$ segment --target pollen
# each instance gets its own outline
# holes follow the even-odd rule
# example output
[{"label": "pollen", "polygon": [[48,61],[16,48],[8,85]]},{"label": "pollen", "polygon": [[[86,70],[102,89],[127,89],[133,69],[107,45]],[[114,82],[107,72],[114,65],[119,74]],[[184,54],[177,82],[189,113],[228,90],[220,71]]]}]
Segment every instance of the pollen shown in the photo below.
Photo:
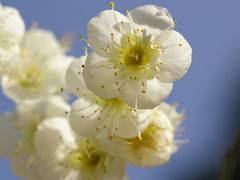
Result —
[{"label": "pollen", "polygon": [[109,5],[110,8],[114,8],[115,6],[114,2],[110,2]]}]

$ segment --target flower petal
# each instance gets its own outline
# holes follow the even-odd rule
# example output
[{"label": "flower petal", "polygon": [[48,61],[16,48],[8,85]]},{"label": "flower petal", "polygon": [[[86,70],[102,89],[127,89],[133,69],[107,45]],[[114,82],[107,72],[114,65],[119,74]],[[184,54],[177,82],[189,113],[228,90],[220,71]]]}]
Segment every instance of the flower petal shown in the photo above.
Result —
[{"label": "flower petal", "polygon": [[45,61],[50,58],[50,59],[59,54],[60,53],[64,52],[64,49],[63,49],[53,33],[50,31],[38,28],[32,28],[26,33],[22,42],[21,47],[28,57],[30,60],[30,58],[35,59],[42,57],[44,60]]},{"label": "flower petal", "polygon": [[70,148],[75,146],[75,137],[72,130],[71,129],[68,122],[68,119],[60,117],[56,117],[54,118],[46,119],[39,125],[35,134],[34,141],[35,147],[39,157],[43,161],[47,163],[60,162],[64,157],[65,159],[66,151],[66,147]]},{"label": "flower petal", "polygon": [[177,112],[177,108],[178,104],[175,104],[171,105],[167,103],[163,102],[157,107],[160,111],[161,111],[167,116],[171,123],[175,131],[176,131],[180,124],[184,118],[184,111],[180,112],[181,113]]},{"label": "flower petal", "polygon": [[[109,126],[109,134],[113,134],[119,137],[124,138],[132,138],[136,137],[146,129],[150,122],[148,119],[149,115],[150,117],[151,110],[141,110],[137,109],[135,113],[131,112],[126,112],[119,117],[120,116],[115,115],[111,118],[115,118],[114,119]],[[117,126],[117,129],[114,128]]]},{"label": "flower petal", "polygon": [[99,105],[94,102],[93,101],[91,98],[79,98],[79,99],[75,101],[72,105],[72,107],[70,119],[70,124],[73,129],[74,130],[81,136],[89,136],[87,137],[95,136],[100,132],[104,129],[103,128],[98,130],[95,128],[99,128],[100,126],[103,122],[97,119],[101,117],[101,113],[100,110],[98,110],[100,108]]},{"label": "flower petal", "polygon": [[173,84],[171,83],[163,83],[158,80],[159,79],[153,78],[155,79],[148,80],[146,81],[145,86],[143,88],[142,84],[133,80],[128,83],[121,89],[120,94],[121,97],[129,106],[134,107],[140,109],[151,109],[159,105],[170,93],[172,89]]},{"label": "flower petal", "polygon": [[1,35],[0,44],[1,48],[7,49],[12,47],[18,44],[22,39],[24,35],[25,30],[25,26],[24,22],[17,9],[11,7],[3,6],[0,3],[0,22],[1,20],[0,29]]},{"label": "flower petal", "polygon": [[[88,36],[89,42],[91,46],[94,50],[96,52],[100,55],[104,57],[110,57],[114,52],[112,45],[113,45],[112,35],[110,34],[113,34],[114,40],[115,43],[120,44],[120,42],[122,35],[117,28],[118,24],[117,23],[123,22],[127,23],[129,22],[127,18],[119,12],[110,10],[106,10],[101,12],[98,16],[91,19],[87,26],[88,32]],[[107,48],[108,50],[106,53],[102,48]],[[114,12],[116,17],[117,21],[115,20],[113,12]]]},{"label": "flower petal", "polygon": [[113,67],[108,67],[108,63],[109,65],[110,66],[114,66],[107,61],[109,60],[102,57],[95,53],[91,53],[87,58],[86,63],[86,65],[83,71],[83,77],[85,81],[87,88],[97,95],[103,98],[109,98],[107,99],[115,98],[119,96],[119,93],[117,89],[117,86],[114,86],[115,82],[115,78],[114,73],[116,72],[114,68]]},{"label": "flower petal", "polygon": [[173,82],[181,78],[187,71],[188,70],[191,63],[192,57],[192,50],[189,44],[188,43],[181,34],[175,31],[171,30],[169,31],[163,32],[159,38],[156,41],[164,50],[163,54],[160,55],[160,59],[163,63],[160,67],[160,80],[163,82],[170,83],[168,82]]},{"label": "flower petal", "polygon": [[53,96],[49,98],[45,98],[38,101],[34,101],[26,103],[21,103],[17,105],[17,109],[20,115],[23,115],[23,119],[27,113],[33,114],[42,117],[43,119],[45,118],[49,118],[59,116],[64,117],[68,116],[66,114],[70,109],[70,105],[65,102],[62,96]]},{"label": "flower petal", "polygon": [[83,73],[83,69],[85,65],[85,62],[87,57],[85,56],[81,56],[81,57],[74,60],[70,65],[67,71],[66,76],[66,82],[68,91],[69,91],[77,95],[80,93],[82,94],[87,93],[89,93],[89,90],[88,90],[84,81],[82,73]]},{"label": "flower petal", "polygon": [[133,18],[132,19],[136,27],[134,28],[144,29],[146,33],[147,36],[150,35],[154,38],[156,37],[163,31],[170,27],[174,28],[173,27],[174,23],[171,16],[167,10],[168,9],[160,7],[153,5],[144,5],[146,6],[141,6],[136,8],[131,11],[130,12],[131,18],[128,16],[129,19]]},{"label": "flower petal", "polygon": [[14,122],[17,121],[17,115],[13,113],[7,113],[0,116],[0,156],[9,157],[11,157],[15,151],[16,149],[16,145],[19,139],[19,134],[14,125]]}]

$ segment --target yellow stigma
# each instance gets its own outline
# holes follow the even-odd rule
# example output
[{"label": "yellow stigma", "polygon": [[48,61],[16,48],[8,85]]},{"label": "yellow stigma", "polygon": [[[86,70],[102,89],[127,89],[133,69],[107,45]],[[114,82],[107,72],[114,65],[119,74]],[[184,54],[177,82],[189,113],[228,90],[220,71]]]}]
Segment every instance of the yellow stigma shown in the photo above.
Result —
[{"label": "yellow stigma", "polygon": [[115,4],[112,2],[110,2],[109,5],[111,8],[114,8]]}]

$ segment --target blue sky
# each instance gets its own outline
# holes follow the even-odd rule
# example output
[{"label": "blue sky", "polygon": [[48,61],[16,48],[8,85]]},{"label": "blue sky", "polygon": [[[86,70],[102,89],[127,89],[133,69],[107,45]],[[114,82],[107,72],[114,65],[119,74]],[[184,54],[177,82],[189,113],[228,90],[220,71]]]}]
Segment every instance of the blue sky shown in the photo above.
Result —
[{"label": "blue sky", "polygon": [[[188,0],[117,0],[115,2],[117,10],[123,13],[125,9],[131,9],[141,5],[150,4],[166,7],[177,22],[176,30],[183,34],[193,48],[193,62],[189,71],[185,77],[175,83],[174,89],[167,101],[171,103],[176,102],[180,104],[179,109],[186,109],[186,119],[182,126],[186,129],[183,133],[183,138],[189,138],[191,142],[182,146],[179,151],[173,155],[170,162],[161,166],[150,168],[141,168],[129,167],[130,180],[143,180],[147,179],[154,180],[191,180],[202,179],[204,174],[214,175],[221,166],[224,154],[226,150],[233,142],[234,128],[237,124],[233,114],[237,104],[236,100],[239,90],[238,86],[240,77],[239,69],[240,61],[240,54],[239,50],[240,38],[239,10],[240,4],[240,0],[202,0],[200,1]],[[108,1],[102,0],[43,0],[39,1],[29,0],[2,0],[3,5],[16,7],[22,15],[28,29],[34,21],[41,27],[52,30],[59,38],[66,32],[71,32],[75,34],[75,38],[79,34],[86,36],[86,28],[87,22],[101,11],[108,8]],[[1,179],[8,180],[17,180],[5,159],[0,158],[0,169]],[[14,104],[0,92],[0,113],[14,110]],[[77,56],[83,55],[84,43],[76,38],[71,54]]]}]

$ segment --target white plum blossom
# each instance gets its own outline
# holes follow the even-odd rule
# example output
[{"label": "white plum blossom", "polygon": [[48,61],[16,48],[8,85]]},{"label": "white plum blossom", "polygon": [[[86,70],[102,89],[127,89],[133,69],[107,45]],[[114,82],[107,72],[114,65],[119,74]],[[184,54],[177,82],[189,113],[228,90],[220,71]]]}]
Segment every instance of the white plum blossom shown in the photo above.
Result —
[{"label": "white plum blossom", "polygon": [[51,118],[44,121],[38,126],[38,130],[35,137],[35,143],[39,154],[48,167],[43,178],[43,180],[55,179],[60,180],[121,180],[125,177],[125,165],[123,161],[116,156],[116,157],[110,154],[106,151],[102,145],[102,140],[96,137],[92,138],[85,138],[77,137],[73,132],[70,127],[66,118]]},{"label": "white plum blossom", "polygon": [[0,4],[0,73],[2,73],[4,67],[11,56],[19,51],[19,44],[21,41],[24,35],[25,30],[25,26],[24,22],[17,9],[16,9],[12,7],[4,6]]},{"label": "white plum blossom", "polygon": [[[83,72],[83,76],[88,89],[92,91],[99,97],[111,99],[120,97],[124,101],[130,106],[135,108],[146,109],[154,108],[162,102],[170,93],[174,82],[182,77],[187,71],[191,63],[191,59],[192,51],[190,46],[180,33],[173,30],[175,24],[167,9],[151,5],[145,5],[134,9],[131,11],[127,11],[127,17],[113,9],[102,11],[98,16],[91,19],[87,26],[88,32],[88,43],[94,51],[87,57],[86,63]],[[110,6],[113,8],[114,4],[110,2]]]},{"label": "white plum blossom", "polygon": [[125,103],[122,99],[118,98],[108,99],[99,97],[95,95],[90,91],[86,87],[82,74],[85,64],[86,56],[82,56],[71,63],[67,71],[66,75],[67,89],[79,97],[75,102],[73,102],[70,114],[70,123],[73,129],[81,136],[85,136],[89,137],[94,136],[101,133],[106,130],[110,138],[114,135],[124,138],[132,138],[140,135],[141,132],[147,127],[149,122],[148,118],[151,113],[151,110],[146,110],[136,109],[131,107]]},{"label": "white plum blossom", "polygon": [[179,124],[183,117],[183,113],[176,113],[176,106],[172,106],[166,103],[162,103],[164,104],[157,107],[150,118],[151,122],[147,128],[143,131],[141,135],[142,139],[137,138],[127,139],[123,139],[114,137],[113,139],[114,145],[119,148],[117,152],[130,164],[137,166],[156,166],[168,162],[172,154],[177,151],[177,143],[174,139],[177,128]]},{"label": "white plum blossom", "polygon": [[34,28],[29,31],[25,35],[20,48],[20,52],[11,58],[11,61],[6,68],[4,74],[2,78],[2,85],[3,91],[6,95],[12,99],[17,102],[22,101],[27,101],[36,100],[43,97],[47,97],[55,94],[60,91],[61,87],[65,86],[65,73],[69,64],[70,64],[74,57],[67,56],[64,54],[64,50],[53,34],[49,31],[36,28]]},{"label": "white plum blossom", "polygon": [[[69,106],[65,103],[61,97],[52,97],[44,102],[43,100],[36,103],[18,105],[18,113],[7,113],[0,116],[0,156],[8,157],[11,161],[11,165],[14,172],[18,177],[26,178],[32,180],[42,180],[41,178],[44,173],[46,167],[39,157],[37,153],[36,147],[34,141],[35,135],[39,124],[46,119],[56,117],[63,118],[66,116],[64,112],[69,110]],[[55,112],[49,112],[53,110]]]}]

